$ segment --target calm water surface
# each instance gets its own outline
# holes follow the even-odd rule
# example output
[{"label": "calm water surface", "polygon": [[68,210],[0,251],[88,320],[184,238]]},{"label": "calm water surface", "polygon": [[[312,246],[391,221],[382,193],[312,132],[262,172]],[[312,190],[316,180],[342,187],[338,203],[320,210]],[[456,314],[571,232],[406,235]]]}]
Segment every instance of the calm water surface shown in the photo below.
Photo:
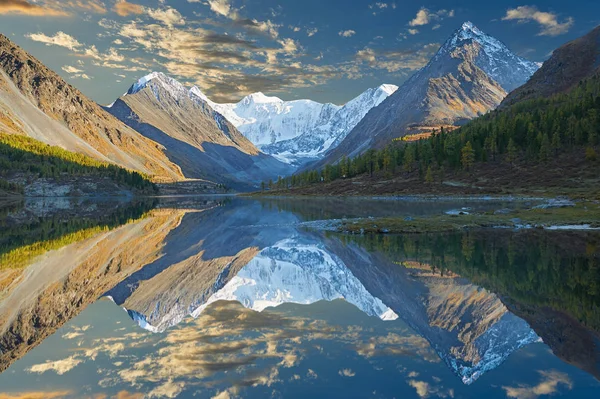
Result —
[{"label": "calm water surface", "polygon": [[354,236],[313,229],[317,220],[398,215],[416,218],[455,210],[476,211],[532,207],[535,203],[500,201],[443,201],[439,202],[355,200],[257,200],[217,197],[201,199],[185,198],[153,200],[130,204],[110,201],[52,200],[0,205],[0,398],[307,398],[487,398],[600,397],[600,234],[592,232],[560,232],[495,230],[438,235]]}]

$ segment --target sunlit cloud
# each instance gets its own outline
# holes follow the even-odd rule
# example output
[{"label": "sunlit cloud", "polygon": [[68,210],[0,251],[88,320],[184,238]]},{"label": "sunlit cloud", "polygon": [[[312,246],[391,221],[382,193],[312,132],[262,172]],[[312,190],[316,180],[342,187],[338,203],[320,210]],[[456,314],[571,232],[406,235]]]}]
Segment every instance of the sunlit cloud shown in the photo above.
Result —
[{"label": "sunlit cloud", "polygon": [[573,383],[567,374],[554,370],[547,371],[538,371],[541,377],[541,381],[536,385],[520,385],[516,387],[503,386],[502,388],[506,393],[507,397],[519,399],[535,399],[541,396],[552,395],[558,393],[560,387],[570,390],[573,388]]},{"label": "sunlit cloud", "polygon": [[357,373],[350,369],[343,369],[339,370],[338,374],[343,377],[354,377],[356,374]]},{"label": "sunlit cloud", "polygon": [[387,51],[376,50],[370,47],[366,47],[356,53],[356,58],[359,62],[366,63],[372,68],[385,70],[389,72],[397,72],[402,70],[409,71],[414,71],[419,69],[426,65],[431,58],[438,50],[440,46],[438,43],[430,43],[419,48],[407,50]]},{"label": "sunlit cloud", "polygon": [[559,22],[557,14],[539,11],[538,7],[532,6],[521,6],[514,9],[507,10],[506,14],[501,20],[508,21],[529,22],[533,21],[539,24],[541,28],[540,32],[537,34],[540,36],[556,36],[567,33],[574,24],[574,18],[570,17],[566,18],[563,22]]},{"label": "sunlit cloud", "polygon": [[51,17],[62,17],[69,16],[69,13],[64,11],[42,6],[42,5],[24,0],[0,0],[0,14],[15,14],[32,16]]},{"label": "sunlit cloud", "polygon": [[434,21],[438,21],[447,17],[454,17],[455,14],[454,10],[446,10],[444,9],[436,11],[432,11],[426,8],[421,8],[417,13],[414,19],[409,22],[409,26],[414,27],[423,26],[428,24]]},{"label": "sunlit cloud", "polygon": [[62,375],[66,373],[74,368],[83,362],[83,359],[79,358],[75,356],[71,356],[61,360],[54,361],[50,361],[43,363],[34,365],[30,367],[27,371],[34,373],[42,374],[49,371],[54,371],[57,375]]},{"label": "sunlit cloud", "polygon": [[17,393],[12,393],[6,392],[0,393],[0,399],[61,399],[69,396],[73,394],[73,392],[68,390],[62,391],[28,391]]},{"label": "sunlit cloud", "polygon": [[138,4],[128,2],[127,0],[117,0],[113,8],[114,12],[118,15],[124,17],[131,15],[138,15],[144,13],[144,7]]},{"label": "sunlit cloud", "polygon": [[356,31],[352,30],[344,30],[339,32],[338,31],[338,35],[342,37],[348,38],[354,36],[356,33]]},{"label": "sunlit cloud", "polygon": [[170,7],[163,9],[148,9],[147,11],[149,16],[155,20],[162,23],[167,26],[180,25],[184,25],[185,21],[182,15],[175,9]]},{"label": "sunlit cloud", "polygon": [[72,36],[61,31],[52,36],[49,36],[43,33],[32,33],[25,35],[29,39],[51,46],[53,45],[68,48],[66,49],[75,50],[81,48],[82,44],[76,39]]}]

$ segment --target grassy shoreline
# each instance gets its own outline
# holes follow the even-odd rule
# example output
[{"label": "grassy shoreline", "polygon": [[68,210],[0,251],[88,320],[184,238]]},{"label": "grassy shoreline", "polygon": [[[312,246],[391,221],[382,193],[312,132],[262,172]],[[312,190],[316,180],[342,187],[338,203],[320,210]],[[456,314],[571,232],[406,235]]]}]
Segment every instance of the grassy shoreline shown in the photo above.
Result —
[{"label": "grassy shoreline", "polygon": [[580,201],[573,206],[557,208],[513,210],[480,213],[449,215],[448,214],[417,218],[393,217],[342,221],[336,230],[344,233],[357,234],[373,233],[378,234],[416,234],[437,233],[494,228],[537,228],[541,229],[554,227],[577,226],[587,226],[594,229],[600,228],[600,203],[596,201]]}]

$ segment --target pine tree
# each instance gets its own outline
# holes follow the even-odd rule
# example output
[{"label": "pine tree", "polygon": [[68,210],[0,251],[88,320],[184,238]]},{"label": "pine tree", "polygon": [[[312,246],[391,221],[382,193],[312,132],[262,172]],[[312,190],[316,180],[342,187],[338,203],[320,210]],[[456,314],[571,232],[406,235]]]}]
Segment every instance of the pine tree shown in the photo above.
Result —
[{"label": "pine tree", "polygon": [[550,141],[547,134],[543,134],[541,138],[540,148],[539,153],[540,160],[543,162],[547,162],[549,160],[551,148],[550,147]]},{"label": "pine tree", "polygon": [[555,155],[555,157],[558,156],[558,151],[560,150],[561,146],[561,140],[558,131],[555,131],[554,135],[553,133],[552,139],[551,146],[554,151]]},{"label": "pine tree", "polygon": [[517,148],[513,139],[511,138],[509,141],[507,149],[507,161],[512,165],[513,165],[517,158]]},{"label": "pine tree", "polygon": [[468,141],[461,151],[461,162],[464,169],[468,171],[472,168],[475,161],[475,153],[472,145],[470,141]]},{"label": "pine tree", "polygon": [[409,173],[413,171],[413,165],[415,161],[413,146],[409,145],[406,150],[405,155],[404,153],[403,168],[404,170]]},{"label": "pine tree", "polygon": [[425,178],[426,183],[430,184],[434,182],[434,176],[431,165],[429,166],[426,173]]}]

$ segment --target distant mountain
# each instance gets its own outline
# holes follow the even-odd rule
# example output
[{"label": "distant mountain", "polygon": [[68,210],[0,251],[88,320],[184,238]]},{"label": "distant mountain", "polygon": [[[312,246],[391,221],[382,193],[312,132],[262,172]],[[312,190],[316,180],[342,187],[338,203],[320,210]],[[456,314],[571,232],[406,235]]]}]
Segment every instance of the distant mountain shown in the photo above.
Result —
[{"label": "distant mountain", "polygon": [[164,148],[155,142],[144,137],[108,113],[36,59],[10,41],[7,37],[0,35],[0,129],[3,133],[25,135],[48,144],[58,146],[70,151],[84,154],[101,161],[109,162],[153,176],[158,180],[179,180],[183,178],[180,169],[168,159],[163,152]]},{"label": "distant mountain", "polygon": [[514,54],[500,41],[484,33],[468,21],[450,37],[428,64],[416,73],[393,94],[379,106],[369,112],[338,147],[330,152],[322,164],[334,162],[345,156],[355,156],[370,148],[384,146],[395,138],[418,132],[425,128],[462,124],[497,107],[508,92],[526,82],[539,66]]},{"label": "distant mountain", "polygon": [[248,185],[289,173],[291,169],[286,165],[269,156],[262,153],[229,122],[202,98],[186,88],[179,82],[161,73],[154,72],[140,79],[121,97],[107,108],[109,112],[145,136],[163,145],[166,149],[166,153],[172,161],[179,165],[187,178],[201,178],[234,185],[239,184]]},{"label": "distant mountain", "polygon": [[586,35],[568,43],[555,50],[552,55],[532,77],[527,83],[510,93],[503,102],[503,106],[511,105],[517,102],[539,97],[547,97],[559,93],[567,92],[582,80],[600,72],[600,25]]},{"label": "distant mountain", "polygon": [[349,271],[347,266],[336,256],[328,251],[322,243],[310,236],[287,238],[264,249],[245,266],[226,284],[211,296],[204,305],[196,310],[193,314],[196,318],[207,305],[220,300],[238,301],[248,308],[261,312],[268,307],[276,307],[284,303],[311,304],[322,300],[331,301],[335,299],[343,299],[357,307],[369,316],[378,317],[384,320],[394,320],[399,317],[379,299],[370,294],[356,277]]},{"label": "distant mountain", "polygon": [[338,106],[330,103],[324,104],[309,100],[284,101],[276,97],[269,97],[261,93],[251,94],[235,104],[222,104],[214,103],[197,88],[193,88],[192,92],[207,101],[212,107],[223,115],[263,152],[270,154],[287,163],[300,164],[320,158],[329,150],[337,146],[371,109],[377,106],[399,88],[393,85],[382,85],[377,88],[369,89],[343,106]]}]

